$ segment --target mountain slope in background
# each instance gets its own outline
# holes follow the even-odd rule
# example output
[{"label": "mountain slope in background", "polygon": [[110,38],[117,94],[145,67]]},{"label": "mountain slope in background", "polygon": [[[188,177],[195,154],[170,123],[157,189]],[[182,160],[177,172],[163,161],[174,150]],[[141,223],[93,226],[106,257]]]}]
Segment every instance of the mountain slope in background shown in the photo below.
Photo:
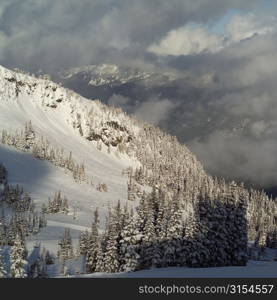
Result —
[{"label": "mountain slope in background", "polygon": [[[267,189],[275,185],[276,181],[275,159],[275,121],[269,122],[267,114],[268,108],[267,92],[261,95],[261,100],[256,99],[250,100],[254,97],[249,95],[249,90],[253,91],[254,87],[234,88],[230,87],[229,90],[220,75],[210,72],[200,74],[187,71],[177,72],[165,72],[161,70],[144,71],[143,69],[103,64],[105,65],[93,65],[67,70],[53,77],[56,82],[61,82],[65,86],[88,98],[99,98],[104,103],[118,107],[139,119],[149,122],[178,137],[180,141],[185,143],[198,157],[210,174],[230,180],[242,181],[260,188]],[[234,163],[237,167],[233,168]]]},{"label": "mountain slope in background", "polygon": [[[202,99],[207,96],[208,88],[214,86],[216,79],[212,73],[208,73],[197,77],[187,72],[177,73],[168,71],[166,72],[158,70],[152,71],[144,71],[140,68],[124,67],[115,65],[104,64],[100,65],[92,65],[66,70],[52,76],[54,80],[61,83],[65,86],[84,96],[92,99],[97,98],[105,103],[119,107],[131,114],[160,126],[176,136],[183,142],[189,141],[196,137],[203,137],[220,124],[222,128],[230,129],[238,123],[229,124],[229,120],[224,120],[216,116],[218,121],[214,124],[213,116],[205,117],[205,106],[203,106]],[[166,99],[166,103],[165,110],[158,110]],[[151,114],[146,113],[150,108]]]}]

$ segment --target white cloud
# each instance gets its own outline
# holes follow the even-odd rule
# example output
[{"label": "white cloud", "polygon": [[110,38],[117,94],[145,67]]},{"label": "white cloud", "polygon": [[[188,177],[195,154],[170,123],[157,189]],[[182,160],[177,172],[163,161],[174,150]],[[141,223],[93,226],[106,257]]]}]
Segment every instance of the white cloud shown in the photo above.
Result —
[{"label": "white cloud", "polygon": [[190,55],[199,54],[204,52],[208,52],[212,53],[217,52],[226,47],[256,35],[262,35],[272,33],[277,30],[276,18],[259,14],[251,14],[235,15],[225,27],[225,32],[221,34],[214,33],[210,31],[202,25],[198,24],[197,26],[186,25],[168,32],[160,41],[149,46],[147,51],[160,55],[173,55],[177,56],[182,55]]},{"label": "white cloud", "polygon": [[[276,186],[277,178],[277,172],[276,168],[277,162],[277,144],[276,139],[255,139],[247,137],[248,136],[225,135],[218,131],[215,131],[208,139],[202,142],[198,140],[196,140],[190,143],[190,147],[201,159],[208,170],[212,173],[230,180],[236,178],[234,179],[254,184],[258,186],[265,187]],[[264,126],[262,123],[257,127]],[[260,128],[259,131],[264,129]]]},{"label": "white cloud", "polygon": [[209,32],[203,27],[192,28],[191,26],[186,26],[175,30],[170,31],[166,36],[160,43],[151,45],[148,49],[149,51],[159,55],[181,55],[198,54],[205,51],[214,52],[220,50],[223,46],[224,42],[224,38],[217,35]]},{"label": "white cloud", "polygon": [[177,106],[174,103],[167,99],[160,99],[156,98],[158,99],[152,99],[146,102],[142,103],[140,107],[135,110],[134,115],[139,119],[153,124],[156,125],[163,120],[167,119],[172,110]]},{"label": "white cloud", "polygon": [[226,27],[226,33],[231,41],[234,42],[240,41],[244,39],[253,37],[255,35],[261,35],[273,32],[276,28],[275,22],[274,18],[267,15],[267,16],[256,15],[252,13],[245,15],[238,15],[234,16],[230,23]]},{"label": "white cloud", "polygon": [[127,107],[130,101],[130,99],[121,95],[115,94],[113,94],[108,100],[107,104],[112,106],[119,107]]}]

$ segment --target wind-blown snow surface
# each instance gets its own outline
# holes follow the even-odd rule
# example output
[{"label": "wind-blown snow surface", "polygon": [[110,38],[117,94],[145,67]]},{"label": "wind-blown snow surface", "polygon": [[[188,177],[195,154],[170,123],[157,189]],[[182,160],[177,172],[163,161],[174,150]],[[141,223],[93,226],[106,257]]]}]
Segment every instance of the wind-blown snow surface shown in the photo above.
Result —
[{"label": "wind-blown snow surface", "polygon": [[82,275],[77,275],[73,277],[82,278],[277,278],[277,262],[267,261],[249,261],[247,267],[228,267],[206,268],[185,268],[177,267],[165,268],[146,270],[136,272],[124,273],[109,274],[105,273],[98,273]]},{"label": "wind-blown snow surface", "polygon": [[[6,167],[8,171],[8,179],[10,184],[20,184],[33,198],[38,208],[59,190],[68,197],[70,207],[78,206],[77,220],[74,220],[72,216],[58,215],[49,215],[48,220],[48,225],[33,239],[42,241],[42,245],[53,251],[57,250],[57,242],[61,237],[65,227],[71,228],[72,237],[75,242],[79,235],[80,231],[90,228],[93,210],[99,207],[103,227],[104,217],[109,205],[113,206],[119,199],[124,203],[127,199],[127,177],[122,174],[122,170],[137,163],[134,159],[130,159],[127,155],[116,156],[114,152],[107,154],[107,147],[103,144],[102,151],[97,150],[95,142],[91,142],[80,136],[79,132],[72,127],[76,113],[86,115],[92,110],[101,122],[102,115],[100,104],[96,101],[88,100],[47,80],[33,78],[26,75],[10,71],[0,66],[0,130],[5,129],[11,131],[22,129],[27,121],[32,120],[33,127],[38,134],[48,139],[53,147],[64,148],[66,153],[72,152],[75,159],[80,163],[84,162],[87,175],[94,185],[76,183],[70,173],[66,174],[64,170],[54,166],[50,163],[33,158],[30,154],[20,152],[10,147],[0,145],[0,160]],[[106,183],[108,187],[108,192],[98,192],[95,187],[98,183]]]},{"label": "wind-blown snow surface", "polygon": [[[69,260],[66,265],[70,275],[65,276],[71,278],[142,278],[277,278],[277,261],[274,261],[275,253],[274,249],[266,248],[267,261],[248,261],[247,266],[233,266],[223,267],[201,268],[175,267],[159,268],[154,268],[135,272],[109,273],[103,273],[83,274],[77,275],[75,272],[77,265],[80,271],[84,271],[82,259],[74,260]],[[58,267],[55,269],[51,269],[48,271],[52,272],[53,277],[65,277],[60,275]]]}]

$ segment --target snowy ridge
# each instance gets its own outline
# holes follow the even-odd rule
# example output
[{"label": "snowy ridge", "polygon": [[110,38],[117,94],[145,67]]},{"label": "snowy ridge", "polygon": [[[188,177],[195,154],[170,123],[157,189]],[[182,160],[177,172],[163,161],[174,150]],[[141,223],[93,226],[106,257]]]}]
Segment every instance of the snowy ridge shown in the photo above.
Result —
[{"label": "snowy ridge", "polygon": [[[119,114],[117,110],[113,112],[111,110],[106,115],[105,110],[105,106],[95,101],[88,100],[69,90],[65,89],[54,83],[47,80],[34,78],[27,75],[10,71],[0,66],[1,85],[0,83],[1,101],[1,105],[7,106],[4,101],[9,103],[15,101],[18,103],[19,108],[28,111],[28,109],[43,109],[46,118],[55,124],[58,118],[59,120],[57,127],[59,124],[59,129],[64,131],[69,124],[65,125],[66,122],[77,123],[77,114],[86,117],[92,114],[96,121],[97,122],[98,117],[103,124],[108,121],[117,121],[120,123],[128,123],[130,129],[135,129],[130,120],[124,113]],[[52,115],[54,120],[50,120],[49,116],[50,112],[54,112],[54,108],[57,113]],[[87,127],[84,125],[84,134],[86,133]],[[8,115],[3,113],[3,117]],[[15,126],[19,127],[16,123]]]},{"label": "snowy ridge", "polygon": [[151,74],[133,69],[127,69],[121,68],[116,65],[104,64],[100,65],[90,65],[78,68],[74,68],[61,73],[61,78],[68,79],[79,74],[83,75],[83,78],[88,80],[90,85],[95,86],[99,86],[108,84],[112,85],[117,84],[122,84],[136,80],[142,80],[146,79],[151,76]]},{"label": "snowy ridge", "polygon": [[148,71],[150,72],[144,71],[138,68],[127,67],[110,64],[102,64],[98,65],[89,65],[75,68],[63,71],[59,73],[59,80],[65,81],[76,78],[80,78],[89,85],[93,87],[110,86],[110,87],[123,85],[129,83],[135,82],[143,84],[151,83],[160,84],[164,82],[169,82],[179,79],[175,74],[168,72],[161,74],[158,72]]}]

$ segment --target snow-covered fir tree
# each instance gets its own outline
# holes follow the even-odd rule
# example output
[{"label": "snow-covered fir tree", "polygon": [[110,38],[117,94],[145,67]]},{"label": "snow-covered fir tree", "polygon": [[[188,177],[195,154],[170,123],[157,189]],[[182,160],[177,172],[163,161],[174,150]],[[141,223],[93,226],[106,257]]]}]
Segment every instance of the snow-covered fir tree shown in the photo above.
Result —
[{"label": "snow-covered fir tree", "polygon": [[69,212],[69,205],[68,200],[66,196],[62,196],[60,191],[56,192],[52,200],[50,197],[48,201],[48,206],[43,205],[43,210],[45,213],[54,214],[59,213],[68,214]]},{"label": "snow-covered fir tree", "polygon": [[88,247],[90,235],[88,230],[87,230],[83,232],[81,232],[79,239],[79,254],[82,255],[86,255],[88,251]]},{"label": "snow-covered fir tree", "polygon": [[18,233],[15,239],[14,244],[12,247],[10,257],[11,263],[10,276],[13,278],[23,278],[27,277],[26,268],[27,263],[25,259],[26,257],[26,252],[25,243],[23,239],[21,238],[19,234]]},{"label": "snow-covered fir tree", "polygon": [[86,269],[88,273],[91,273],[95,271],[96,267],[98,251],[99,251],[99,234],[98,230],[99,224],[99,215],[98,210],[97,208],[94,212],[94,219],[92,223],[92,226],[90,235],[88,235],[87,244],[86,259]]},{"label": "snow-covered fir tree", "polygon": [[7,171],[3,164],[0,163],[0,197],[3,192],[7,183],[7,175],[8,177]]},{"label": "snow-covered fir tree", "polygon": [[0,278],[5,278],[7,277],[7,273],[4,262],[4,258],[2,254],[2,252],[0,249]]},{"label": "snow-covered fir tree", "polygon": [[119,243],[120,243],[119,255],[120,257],[120,271],[127,272],[139,270],[141,267],[141,251],[140,246],[142,237],[142,233],[140,231],[140,222],[139,218],[135,218],[132,214],[125,214],[124,226],[122,226]]},{"label": "snow-covered fir tree", "polygon": [[73,257],[74,255],[73,247],[72,242],[71,234],[70,233],[70,229],[65,229],[64,234],[62,238],[59,243],[60,248],[58,252],[58,257],[62,260],[66,260]]},{"label": "snow-covered fir tree", "polygon": [[120,223],[119,216],[120,215],[116,214],[116,209],[115,212],[111,213],[110,216],[107,231],[106,240],[105,255],[103,261],[104,270],[102,271],[112,273],[119,271],[120,266],[119,255],[119,237],[120,231],[119,233],[120,227],[119,229]]}]

